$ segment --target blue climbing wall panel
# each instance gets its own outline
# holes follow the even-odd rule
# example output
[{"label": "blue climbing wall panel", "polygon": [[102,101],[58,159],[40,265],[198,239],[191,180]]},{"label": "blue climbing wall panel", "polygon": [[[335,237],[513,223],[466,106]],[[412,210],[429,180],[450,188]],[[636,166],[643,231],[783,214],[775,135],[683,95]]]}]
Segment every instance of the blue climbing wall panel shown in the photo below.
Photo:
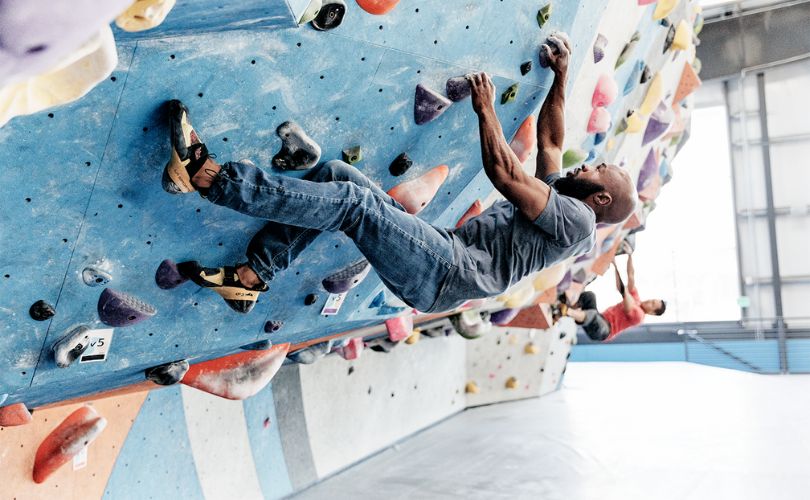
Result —
[{"label": "blue climbing wall panel", "polygon": [[[426,0],[403,2],[387,16],[370,16],[349,0],[345,22],[335,31],[321,32],[294,22],[307,2],[181,0],[162,26],[138,35],[116,31],[120,64],[112,77],[74,104],[15,119],[0,131],[0,161],[6,177],[0,192],[2,323],[0,327],[0,393],[10,393],[9,403],[20,401],[33,406],[142,381],[144,368],[179,359],[198,361],[221,356],[269,335],[262,332],[265,320],[285,320],[284,329],[268,337],[274,342],[301,342],[383,321],[369,304],[383,287],[373,274],[350,293],[339,315],[325,318],[319,314],[327,294],[320,286],[321,279],[359,257],[357,249],[343,235],[324,235],[288,270],[281,273],[250,315],[236,315],[215,295],[188,283],[170,292],[158,289],[152,276],[162,259],[197,260],[212,266],[242,261],[246,244],[262,222],[213,205],[195,195],[171,196],[161,189],[160,178],[169,154],[168,127],[161,105],[174,97],[188,104],[196,130],[221,161],[249,158],[266,170],[281,144],[274,131],[281,122],[294,119],[323,148],[323,160],[338,158],[343,147],[361,145],[366,159],[356,166],[386,190],[443,163],[450,167],[450,176],[420,218],[451,227],[475,199],[483,199],[493,190],[482,170],[476,119],[468,100],[455,104],[436,121],[417,127],[413,120],[414,88],[418,82],[442,92],[447,78],[478,70],[488,70],[500,92],[515,81],[521,83],[516,101],[496,108],[508,139],[526,117],[537,112],[548,90],[552,75],[537,64],[537,51],[544,38],[557,29],[570,33],[573,49],[570,78],[575,80],[585,59],[592,57],[590,47],[607,3],[596,0],[556,2],[551,20],[541,29],[536,25],[537,2],[525,0],[446,3]],[[83,268],[100,260],[111,269],[113,288],[133,294],[157,307],[158,315],[137,325],[117,329],[107,361],[56,368],[49,349],[73,324],[97,324],[96,303],[102,287],[89,287],[80,279]],[[51,321],[35,322],[28,315],[28,307],[39,298],[55,305],[57,313]],[[388,164],[403,150],[416,162],[402,178],[389,175]],[[521,77],[519,66],[530,59],[536,69]],[[304,306],[304,297],[313,292],[320,297],[314,305]],[[654,23],[646,16],[640,29],[652,30]]]}]

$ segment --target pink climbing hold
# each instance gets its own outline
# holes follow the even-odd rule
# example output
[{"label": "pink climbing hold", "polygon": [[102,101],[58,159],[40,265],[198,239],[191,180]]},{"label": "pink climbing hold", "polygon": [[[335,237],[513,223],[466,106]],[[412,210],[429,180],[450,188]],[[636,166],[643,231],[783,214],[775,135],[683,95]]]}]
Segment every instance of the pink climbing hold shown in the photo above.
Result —
[{"label": "pink climbing hold", "polygon": [[446,165],[441,165],[432,169],[418,178],[401,183],[390,190],[387,193],[404,207],[408,213],[415,215],[425,208],[433,198],[440,187],[448,177],[450,168]]},{"label": "pink climbing hold", "polygon": [[592,107],[604,107],[610,105],[614,101],[618,94],[618,87],[613,77],[607,74],[603,74],[598,81],[592,97]]},{"label": "pink climbing hold", "polygon": [[364,348],[364,343],[362,337],[358,337],[350,339],[344,346],[337,349],[336,350],[343,359],[351,361],[359,358]]},{"label": "pink climbing hold", "polygon": [[421,125],[436,119],[446,111],[453,102],[435,91],[417,83],[415,94],[414,113],[414,118],[417,125]]},{"label": "pink climbing hold", "polygon": [[604,133],[610,128],[611,121],[611,117],[608,111],[602,107],[598,107],[593,109],[588,122],[587,131],[589,134]]},{"label": "pink climbing hold", "polygon": [[92,407],[85,405],[73,412],[47,436],[43,440],[36,452],[33,470],[33,480],[37,483],[42,483],[60,467],[69,461],[90,443],[96,439],[106,426],[107,422],[103,417],[99,416]]},{"label": "pink climbing hold", "polygon": [[658,0],[638,0],[638,5],[641,6],[645,6],[656,2]]},{"label": "pink climbing hold", "polygon": [[389,319],[385,321],[386,328],[388,332],[388,337],[390,341],[397,342],[406,339],[413,333],[413,316],[408,315]]},{"label": "pink climbing hold", "polygon": [[476,200],[468,209],[462,216],[457,223],[455,227],[458,228],[464,225],[468,220],[481,214],[483,210],[483,205],[480,200]]},{"label": "pink climbing hold", "polygon": [[234,400],[243,400],[256,394],[268,384],[285,360],[290,344],[286,343],[273,346],[268,350],[245,351],[192,365],[184,377],[181,383],[223,398]]},{"label": "pink climbing hold", "polygon": [[0,427],[8,427],[24,425],[30,423],[32,419],[31,413],[22,402],[1,407],[0,410]]},{"label": "pink climbing hold", "polygon": [[511,149],[516,155],[521,164],[527,160],[537,145],[537,133],[536,120],[534,115],[530,115],[523,122],[517,131],[510,144]]}]

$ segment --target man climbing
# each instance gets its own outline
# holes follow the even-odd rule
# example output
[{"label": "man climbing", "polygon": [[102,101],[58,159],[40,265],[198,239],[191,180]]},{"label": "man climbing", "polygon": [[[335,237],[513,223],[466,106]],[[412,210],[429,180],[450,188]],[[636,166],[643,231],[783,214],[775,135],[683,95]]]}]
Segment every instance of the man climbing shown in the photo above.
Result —
[{"label": "man climbing", "polygon": [[587,291],[581,294],[576,305],[572,307],[561,306],[561,313],[573,318],[577,324],[581,325],[590,339],[598,341],[610,341],[627,329],[642,323],[646,315],[662,315],[666,309],[666,301],[659,299],[652,299],[641,301],[635,286],[635,280],[632,251],[628,243],[624,241],[624,251],[628,254],[627,265],[627,286],[625,287],[614,259],[613,262],[617,289],[622,296],[622,301],[601,313],[597,311],[595,293]]},{"label": "man climbing", "polygon": [[212,202],[269,222],[248,243],[247,262],[233,267],[205,268],[195,261],[178,264],[179,272],[199,285],[219,293],[235,311],[250,312],[260,292],[323,231],[340,231],[351,238],[368,261],[348,267],[346,274],[360,274],[369,263],[392,293],[422,313],[452,310],[468,300],[498,295],[524,276],[593,248],[595,222],[616,223],[628,217],[635,205],[635,189],[628,174],[613,165],[581,166],[560,179],[564,126],[564,96],[570,52],[567,40],[551,36],[541,49],[556,77],[540,112],[538,132],[539,152],[535,177],[526,174],[505,139],[494,109],[494,86],[486,73],[469,75],[473,107],[479,120],[483,166],[494,187],[506,197],[455,231],[436,227],[411,214],[354,168],[340,161],[330,161],[309,170],[303,179],[269,173],[246,161],[216,164],[188,120],[188,110],[178,101],[172,101],[172,157],[164,173],[164,189],[175,194],[197,191]]}]

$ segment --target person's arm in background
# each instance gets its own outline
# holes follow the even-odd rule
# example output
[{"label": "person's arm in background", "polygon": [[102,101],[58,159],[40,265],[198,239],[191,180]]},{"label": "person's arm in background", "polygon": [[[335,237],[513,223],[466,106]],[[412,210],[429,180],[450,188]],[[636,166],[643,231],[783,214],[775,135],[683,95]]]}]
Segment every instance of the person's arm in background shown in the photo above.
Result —
[{"label": "person's arm in background", "polygon": [[622,301],[623,309],[626,314],[629,314],[633,308],[637,306],[635,298],[632,295],[629,290],[629,286],[625,287],[616,264],[614,260],[613,264],[615,273],[616,285],[617,289],[622,296]]},{"label": "person's arm in background", "polygon": [[626,268],[627,274],[627,286],[628,294],[632,291],[636,291],[633,260],[632,257],[632,252],[627,252],[627,264]]},{"label": "person's arm in background", "polygon": [[[566,38],[550,36],[547,44],[543,44],[540,50],[546,52],[550,67],[555,75],[552,85],[539,113],[537,128],[538,151],[535,177],[543,181],[548,175],[561,172],[565,127],[564,123],[565,91],[570,53],[570,47]],[[557,50],[556,56],[550,45],[554,45]]]}]

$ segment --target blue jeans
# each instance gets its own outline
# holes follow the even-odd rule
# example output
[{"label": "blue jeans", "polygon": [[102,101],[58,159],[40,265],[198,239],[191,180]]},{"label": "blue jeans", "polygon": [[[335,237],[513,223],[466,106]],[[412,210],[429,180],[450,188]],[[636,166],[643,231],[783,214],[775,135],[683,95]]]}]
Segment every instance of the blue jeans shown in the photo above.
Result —
[{"label": "blue jeans", "polygon": [[[310,170],[303,179],[268,173],[247,162],[229,162],[224,164],[209,190],[207,197],[209,201],[250,216],[270,221],[251,240],[246,253],[249,265],[263,281],[270,282],[278,271],[285,269],[322,231],[341,231],[353,241],[391,292],[419,311],[430,312],[438,297],[445,279],[453,265],[453,238],[448,231],[433,226],[411,214],[356,169],[344,162],[335,160],[317,166]],[[335,262],[335,268],[349,263]]]}]

